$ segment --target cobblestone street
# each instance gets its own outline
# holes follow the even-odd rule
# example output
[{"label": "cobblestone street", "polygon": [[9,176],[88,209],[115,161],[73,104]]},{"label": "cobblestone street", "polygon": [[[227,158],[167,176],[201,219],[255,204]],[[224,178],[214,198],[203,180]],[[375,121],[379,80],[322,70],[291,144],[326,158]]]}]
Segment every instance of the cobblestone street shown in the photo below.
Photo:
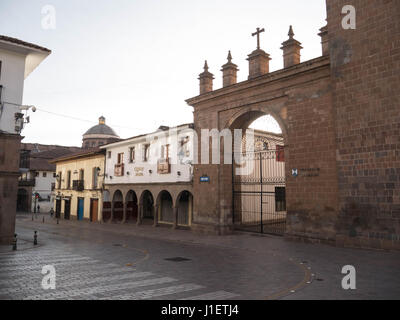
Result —
[{"label": "cobblestone street", "polygon": [[[25,299],[29,300],[44,299],[173,299],[218,300],[243,299],[400,299],[400,252],[372,251],[288,242],[281,238],[256,236],[251,234],[239,234],[223,237],[194,235],[189,231],[160,227],[107,224],[91,224],[86,222],[62,221],[58,225],[47,217],[44,223],[41,215],[32,222],[30,216],[18,215],[17,230],[19,241],[18,251],[12,252],[10,247],[2,247],[0,253],[0,299]],[[342,277],[341,270],[344,265],[354,265],[357,271],[357,290],[343,290],[341,286]],[[41,272],[44,265],[54,265],[56,272],[56,290],[43,290],[41,284],[44,276]],[[38,247],[32,245],[34,230],[38,231]]]}]

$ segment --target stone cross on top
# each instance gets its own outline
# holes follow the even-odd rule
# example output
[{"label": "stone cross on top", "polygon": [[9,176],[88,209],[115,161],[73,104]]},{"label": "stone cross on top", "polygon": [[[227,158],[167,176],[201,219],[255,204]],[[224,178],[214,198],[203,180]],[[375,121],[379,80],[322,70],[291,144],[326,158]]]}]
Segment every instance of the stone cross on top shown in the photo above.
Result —
[{"label": "stone cross on top", "polygon": [[262,28],[263,29],[257,28],[257,31],[254,33],[252,33],[252,36],[257,36],[257,48],[259,51],[260,47],[260,34],[263,32],[265,32],[265,30],[266,29]]}]

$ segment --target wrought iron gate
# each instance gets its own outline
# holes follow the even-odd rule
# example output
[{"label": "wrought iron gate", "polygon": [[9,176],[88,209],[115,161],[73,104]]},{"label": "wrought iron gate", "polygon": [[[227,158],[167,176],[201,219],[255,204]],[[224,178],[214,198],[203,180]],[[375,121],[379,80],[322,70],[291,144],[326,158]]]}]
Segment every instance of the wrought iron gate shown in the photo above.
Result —
[{"label": "wrought iron gate", "polygon": [[232,166],[233,168],[233,222],[236,229],[253,232],[266,233],[278,235],[283,235],[285,231],[286,221],[286,209],[285,166],[283,149],[246,153],[242,153],[240,159],[240,165],[236,164]]}]

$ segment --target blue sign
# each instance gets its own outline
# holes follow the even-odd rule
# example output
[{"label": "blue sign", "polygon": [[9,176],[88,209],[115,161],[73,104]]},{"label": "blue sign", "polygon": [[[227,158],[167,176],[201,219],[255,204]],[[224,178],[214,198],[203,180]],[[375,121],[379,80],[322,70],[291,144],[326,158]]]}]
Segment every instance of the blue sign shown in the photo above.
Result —
[{"label": "blue sign", "polygon": [[210,177],[206,176],[202,176],[201,178],[200,176],[200,182],[210,182]]}]

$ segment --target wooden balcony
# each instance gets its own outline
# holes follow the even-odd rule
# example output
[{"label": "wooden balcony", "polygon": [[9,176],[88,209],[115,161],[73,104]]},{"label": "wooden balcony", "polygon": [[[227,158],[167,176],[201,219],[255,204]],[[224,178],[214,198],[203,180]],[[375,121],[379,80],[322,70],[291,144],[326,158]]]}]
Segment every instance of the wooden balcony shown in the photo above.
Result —
[{"label": "wooden balcony", "polygon": [[157,173],[160,174],[167,174],[171,173],[171,169],[170,158],[166,158],[168,159],[159,159],[157,163]]},{"label": "wooden balcony", "polygon": [[19,180],[18,185],[21,187],[28,187],[33,186],[31,187],[35,186],[35,179],[30,179],[28,180]]},{"label": "wooden balcony", "polygon": [[120,164],[116,164],[114,168],[114,176],[119,177],[124,176],[124,164],[122,163]]}]

